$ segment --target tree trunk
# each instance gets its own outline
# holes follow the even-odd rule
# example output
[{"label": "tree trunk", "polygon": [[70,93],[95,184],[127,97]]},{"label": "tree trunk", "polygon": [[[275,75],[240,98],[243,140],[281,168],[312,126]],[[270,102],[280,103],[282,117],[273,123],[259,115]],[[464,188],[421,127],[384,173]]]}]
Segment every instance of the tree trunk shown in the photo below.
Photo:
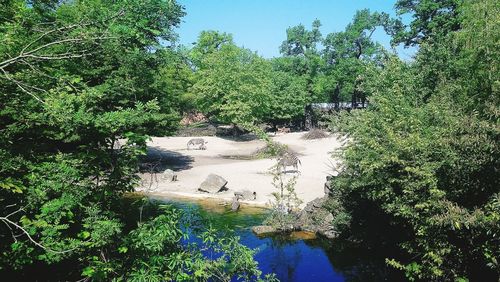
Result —
[{"label": "tree trunk", "polygon": [[312,112],[312,108],[311,104],[308,104],[305,108],[305,113],[304,126],[306,130],[309,130],[313,128],[313,124],[312,117],[313,113]]}]

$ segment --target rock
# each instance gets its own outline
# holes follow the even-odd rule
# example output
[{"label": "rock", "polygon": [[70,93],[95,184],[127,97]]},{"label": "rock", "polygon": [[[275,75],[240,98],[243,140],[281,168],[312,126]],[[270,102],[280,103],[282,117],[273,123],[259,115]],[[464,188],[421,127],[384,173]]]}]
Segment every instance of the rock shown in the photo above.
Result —
[{"label": "rock", "polygon": [[239,210],[240,206],[240,204],[237,197],[234,197],[232,203],[231,207],[232,211],[236,211]]},{"label": "rock", "polygon": [[252,231],[258,236],[263,236],[271,234],[278,232],[277,231],[274,227],[265,225],[259,225],[261,226],[256,226],[252,227]]},{"label": "rock", "polygon": [[328,239],[334,239],[338,237],[338,233],[334,230],[321,230],[317,232],[319,233],[319,234],[327,238]]},{"label": "rock", "polygon": [[177,181],[177,177],[176,173],[172,170],[170,169],[166,169],[162,174],[161,178],[162,180],[166,180],[171,182],[173,181]]},{"label": "rock", "polygon": [[202,182],[198,190],[203,191],[201,192],[215,193],[219,192],[224,189],[228,181],[223,178],[220,176],[214,174],[210,174],[206,179],[204,182]]},{"label": "rock", "polygon": [[290,236],[291,239],[294,240],[309,240],[316,239],[317,237],[315,232],[305,231],[293,231]]},{"label": "rock", "polygon": [[312,209],[318,209],[322,208],[323,205],[326,199],[326,197],[321,197],[323,198],[317,198],[307,204],[307,205],[312,206]]},{"label": "rock", "polygon": [[333,176],[326,176],[326,181],[324,185],[324,191],[325,195],[333,195],[333,191],[331,185],[331,181],[333,178]]},{"label": "rock", "polygon": [[237,199],[248,200],[255,200],[256,198],[256,192],[252,192],[248,190],[246,190],[239,192],[241,191],[234,192],[235,197],[239,198]]},{"label": "rock", "polygon": [[318,208],[317,209],[322,207],[322,202],[318,201],[314,201],[312,205],[313,205],[314,208]]},{"label": "rock", "polygon": [[301,230],[305,231],[309,231],[317,233],[329,239],[336,238],[338,235],[331,222],[334,220],[334,215],[323,206],[328,199],[328,196],[323,196],[325,197],[315,199],[307,204],[300,214],[295,224],[295,228]]},{"label": "rock", "polygon": [[325,217],[324,222],[328,224],[332,224],[331,223],[334,219],[334,218],[333,214],[329,213],[327,213],[329,214]]}]

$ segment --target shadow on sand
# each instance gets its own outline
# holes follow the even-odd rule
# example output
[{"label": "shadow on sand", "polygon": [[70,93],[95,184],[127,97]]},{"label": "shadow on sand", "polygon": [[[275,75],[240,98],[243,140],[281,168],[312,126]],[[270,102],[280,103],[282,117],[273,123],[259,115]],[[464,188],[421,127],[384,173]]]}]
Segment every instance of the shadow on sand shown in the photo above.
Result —
[{"label": "shadow on sand", "polygon": [[259,137],[256,135],[252,133],[245,133],[247,134],[235,135],[237,136],[231,135],[217,135],[217,137],[227,140],[237,142],[246,142],[255,140],[259,140]]},{"label": "shadow on sand", "polygon": [[147,154],[140,159],[140,164],[139,166],[140,172],[146,173],[149,172],[159,173],[164,171],[167,169],[172,169],[173,171],[177,171],[184,170],[192,168],[192,163],[194,162],[194,158],[190,156],[184,155],[180,153],[168,150],[163,149],[158,147],[152,147],[148,146],[147,150]]}]

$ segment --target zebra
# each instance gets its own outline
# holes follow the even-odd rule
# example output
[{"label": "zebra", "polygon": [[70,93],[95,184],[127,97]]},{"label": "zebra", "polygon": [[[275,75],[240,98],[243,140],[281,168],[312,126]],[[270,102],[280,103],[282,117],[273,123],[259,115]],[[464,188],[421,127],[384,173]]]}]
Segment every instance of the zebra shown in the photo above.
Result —
[{"label": "zebra", "polygon": [[206,150],[206,148],[205,144],[208,143],[202,138],[196,138],[189,140],[187,143],[187,150],[190,150],[190,147],[193,146],[197,145],[199,150]]},{"label": "zebra", "polygon": [[299,159],[294,153],[288,152],[279,157],[278,160],[277,168],[283,168],[284,173],[286,173],[286,167],[291,166],[295,169],[296,172],[299,172],[298,167],[299,163],[300,165],[301,163]]}]

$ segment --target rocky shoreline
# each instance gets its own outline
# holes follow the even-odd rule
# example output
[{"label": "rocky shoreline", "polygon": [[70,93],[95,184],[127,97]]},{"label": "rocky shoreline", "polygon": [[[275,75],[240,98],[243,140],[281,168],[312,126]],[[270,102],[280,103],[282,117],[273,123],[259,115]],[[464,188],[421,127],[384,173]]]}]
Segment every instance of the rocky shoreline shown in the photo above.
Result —
[{"label": "rocky shoreline", "polygon": [[258,236],[267,236],[280,233],[287,233],[295,231],[303,231],[317,234],[328,239],[333,239],[338,237],[338,233],[332,223],[334,217],[332,213],[326,209],[325,204],[328,199],[328,195],[323,196],[325,197],[318,198],[308,203],[305,208],[298,213],[296,223],[288,228],[280,229],[267,225],[261,225],[252,227],[252,231]]}]

